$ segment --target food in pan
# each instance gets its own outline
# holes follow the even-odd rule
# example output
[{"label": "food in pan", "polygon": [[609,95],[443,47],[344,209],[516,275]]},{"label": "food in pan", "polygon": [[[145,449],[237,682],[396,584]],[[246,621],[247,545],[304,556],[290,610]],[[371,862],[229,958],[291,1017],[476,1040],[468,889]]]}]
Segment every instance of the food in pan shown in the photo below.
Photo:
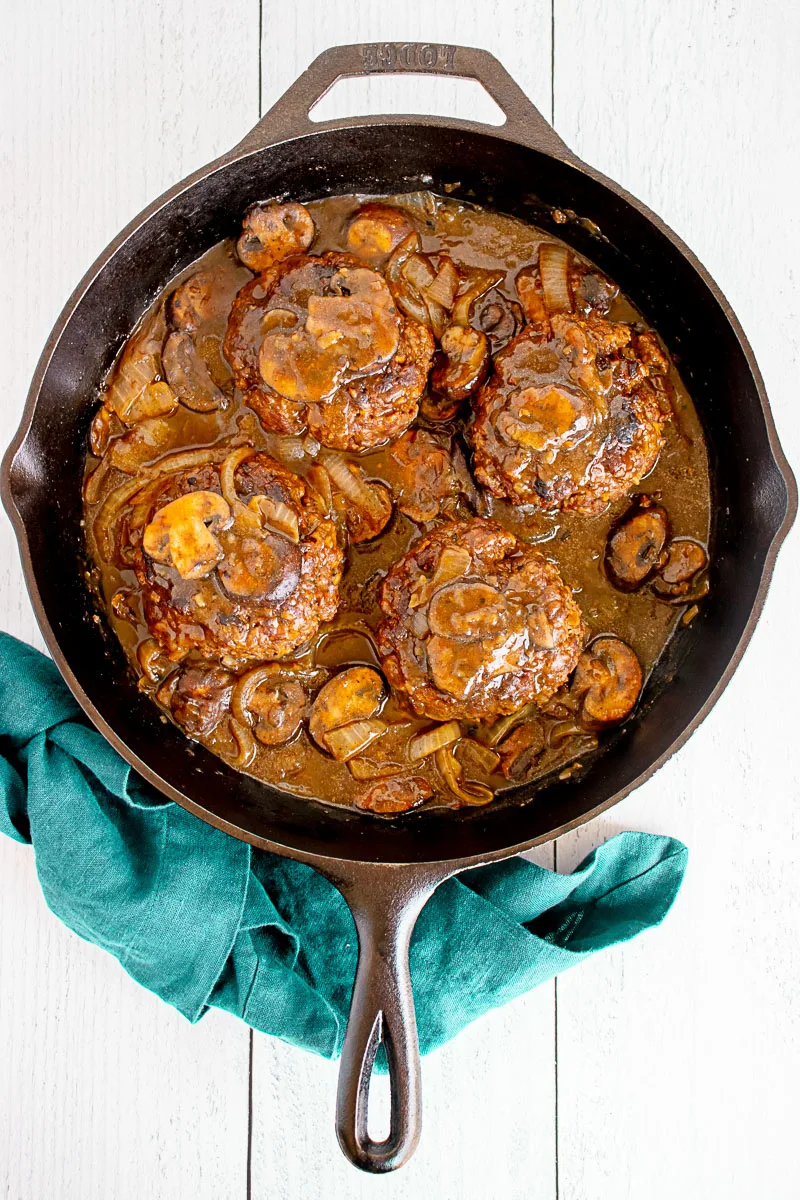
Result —
[{"label": "food in pan", "polygon": [[579,775],[612,731],[634,713],[646,680],[679,622],[693,619],[708,588],[709,479],[705,445],[695,410],[662,343],[609,278],[551,234],[453,198],[415,192],[404,196],[259,203],[247,211],[235,236],[211,250],[164,290],[120,352],[92,423],[84,494],[87,536],[98,593],[144,690],[181,729],[233,765],[285,790],[392,818],[421,806],[482,806],[521,784]]}]

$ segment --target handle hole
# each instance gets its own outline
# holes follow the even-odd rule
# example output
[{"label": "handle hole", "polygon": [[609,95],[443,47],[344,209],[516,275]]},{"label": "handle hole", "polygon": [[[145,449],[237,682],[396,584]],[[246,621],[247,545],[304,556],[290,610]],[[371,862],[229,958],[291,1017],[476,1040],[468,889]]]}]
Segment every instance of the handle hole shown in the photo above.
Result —
[{"label": "handle hole", "polygon": [[310,108],[309,117],[312,121],[321,122],[344,117],[401,113],[457,117],[496,126],[505,124],[506,116],[484,87],[477,80],[404,72],[400,74],[382,74],[340,79]]},{"label": "handle hole", "polygon": [[386,1070],[387,1059],[385,1045],[382,1041],[378,1046],[370,1076],[366,1102],[367,1106],[367,1128],[369,1138],[376,1143],[382,1143],[388,1140],[391,1130],[391,1101],[390,1078]]}]

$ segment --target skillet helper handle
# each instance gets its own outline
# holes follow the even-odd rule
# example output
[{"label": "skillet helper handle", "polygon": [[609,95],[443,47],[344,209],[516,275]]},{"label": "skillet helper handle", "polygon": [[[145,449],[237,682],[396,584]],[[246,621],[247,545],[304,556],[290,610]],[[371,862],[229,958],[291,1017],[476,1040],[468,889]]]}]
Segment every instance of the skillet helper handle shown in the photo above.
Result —
[{"label": "skillet helper handle", "polygon": [[[421,1130],[421,1069],[409,960],[410,940],[417,917],[445,872],[433,874],[423,869],[359,863],[351,866],[346,879],[331,876],[352,909],[358,934],[359,956],[348,1024],[340,1064],[336,1116],[337,1135],[343,1152],[355,1166],[370,1173],[385,1173],[401,1167],[415,1150]],[[368,1132],[368,1106],[370,1082],[380,1044],[386,1053],[390,1087],[390,1129],[386,1140],[375,1141]]]},{"label": "skillet helper handle", "polygon": [[[397,115],[359,117],[323,122],[310,121],[309,112],[340,78],[387,74],[420,74],[472,79],[481,84],[507,116],[503,126],[487,126],[479,122],[449,118],[433,118],[435,122],[477,132],[493,131],[498,136],[521,142],[543,152],[572,161],[576,158],[498,60],[484,49],[441,43],[386,42],[382,43],[360,43],[332,47],[320,54],[280,98],[238,146],[237,151],[257,150],[289,138],[328,128],[347,127],[360,124],[398,123]],[[401,118],[405,122],[424,123],[432,118],[415,115]]]}]

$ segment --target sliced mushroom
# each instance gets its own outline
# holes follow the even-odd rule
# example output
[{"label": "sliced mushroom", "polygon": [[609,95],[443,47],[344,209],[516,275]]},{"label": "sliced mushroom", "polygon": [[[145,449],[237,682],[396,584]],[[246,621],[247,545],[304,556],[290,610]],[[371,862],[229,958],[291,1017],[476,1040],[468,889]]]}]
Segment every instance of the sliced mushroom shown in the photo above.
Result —
[{"label": "sliced mushroom", "polygon": [[520,331],[524,322],[524,314],[521,304],[507,299],[501,292],[494,292],[487,295],[480,306],[474,313],[474,318],[480,330],[487,334],[490,340],[492,353],[496,353]]},{"label": "sliced mushroom", "polygon": [[241,261],[252,270],[262,272],[281,260],[303,252],[311,245],[316,231],[311,215],[303,205],[298,203],[257,205],[249,210],[243,221],[243,231],[237,242],[237,253]]},{"label": "sliced mushroom", "polygon": [[347,247],[350,252],[374,266],[381,266],[398,245],[414,231],[414,225],[406,213],[386,205],[371,203],[363,206],[355,213],[350,222],[347,233]]},{"label": "sliced mushroom", "polygon": [[148,638],[137,647],[137,660],[143,673],[151,682],[160,683],[167,675],[174,665],[163,653],[157,642],[152,638]]},{"label": "sliced mushroom", "polygon": [[441,358],[434,367],[431,377],[431,384],[434,390],[454,403],[461,403],[478,388],[485,378],[490,365],[489,344],[486,335],[470,326],[462,326],[453,324],[446,328],[441,337]]},{"label": "sliced mushroom", "polygon": [[[168,703],[175,721],[190,734],[200,736],[210,734],[229,711],[231,696],[235,679],[234,675],[218,666],[197,666],[178,672],[170,680],[175,679]],[[163,704],[167,696],[161,689],[157,695]]]},{"label": "sliced mushroom", "polygon": [[583,727],[594,730],[623,721],[633,710],[640,694],[643,680],[641,668],[635,653],[627,644],[617,637],[607,636],[596,639],[581,655],[573,677],[571,693],[581,700],[580,720]]},{"label": "sliced mushroom", "polygon": [[214,298],[213,293],[214,277],[211,271],[200,271],[191,276],[178,286],[167,301],[167,318],[171,328],[175,330],[194,332],[214,315]]},{"label": "sliced mushroom", "polygon": [[607,542],[604,561],[607,575],[616,588],[622,591],[629,592],[638,588],[652,575],[661,562],[665,543],[669,535],[669,523],[666,511],[660,506],[651,502],[648,497],[641,497],[634,507],[628,511],[612,530]]},{"label": "sliced mushroom", "polygon": [[356,807],[379,814],[394,814],[408,811],[418,806],[433,796],[433,788],[423,777],[413,777],[384,779],[375,784],[356,800]]},{"label": "sliced mushroom", "polygon": [[231,536],[216,572],[226,593],[234,599],[257,604],[266,602],[276,604],[284,602],[296,591],[302,571],[302,553],[299,546],[284,535],[267,530],[254,535]]},{"label": "sliced mushroom", "polygon": [[497,748],[500,759],[500,770],[505,777],[511,780],[520,780],[529,774],[545,747],[545,737],[541,721],[531,720],[520,724],[500,742]]},{"label": "sliced mushroom", "polygon": [[479,641],[465,642],[451,638],[435,635],[426,643],[426,647],[431,676],[436,687],[441,691],[464,700],[469,694],[486,665],[486,657],[484,649]]},{"label": "sliced mushroom", "polygon": [[143,550],[154,562],[173,566],[183,579],[198,579],[207,576],[222,559],[224,552],[215,534],[225,528],[231,517],[229,506],[220,495],[207,491],[189,492],[159,509],[144,531]]},{"label": "sliced mushroom", "polygon": [[668,547],[667,559],[653,585],[653,590],[660,596],[667,598],[683,598],[689,593],[696,578],[708,565],[708,557],[705,550],[699,543],[687,538],[678,538],[671,541]]},{"label": "sliced mushroom", "polygon": [[252,726],[256,738],[265,745],[280,745],[290,740],[299,728],[307,708],[307,698],[305,690],[298,678],[293,678],[297,671],[290,664],[270,663],[247,672],[238,679],[232,695],[231,708],[238,722],[248,728]]},{"label": "sliced mushroom", "polygon": [[351,667],[339,673],[322,688],[314,700],[309,721],[309,731],[313,740],[324,749],[329,749],[325,736],[332,731],[355,722],[368,721],[376,716],[382,706],[386,693],[383,679],[374,669],[366,667]]},{"label": "sliced mushroom", "polygon": [[209,367],[198,351],[193,335],[185,331],[175,331],[167,337],[162,353],[162,363],[169,385],[185,407],[197,412],[210,412],[225,406],[227,402],[226,396],[213,380]]},{"label": "sliced mushroom", "polygon": [[442,637],[461,639],[476,639],[493,636],[502,631],[507,621],[506,603],[500,592],[490,585],[478,582],[454,582],[440,589],[431,600],[428,613],[428,622],[432,632]]}]

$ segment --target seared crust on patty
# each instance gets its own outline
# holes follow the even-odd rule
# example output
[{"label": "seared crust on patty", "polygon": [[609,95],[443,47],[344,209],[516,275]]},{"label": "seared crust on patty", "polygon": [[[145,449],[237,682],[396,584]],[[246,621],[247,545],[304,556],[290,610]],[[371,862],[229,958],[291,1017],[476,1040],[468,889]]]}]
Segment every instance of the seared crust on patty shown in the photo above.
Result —
[{"label": "seared crust on patty", "polygon": [[516,711],[528,702],[545,703],[568,678],[580,654],[586,632],[579,609],[555,565],[493,521],[478,519],[443,524],[416,543],[389,571],[382,585],[380,604],[385,617],[378,630],[378,647],[385,675],[393,687],[405,694],[415,713],[442,720],[458,718],[485,720]]}]

